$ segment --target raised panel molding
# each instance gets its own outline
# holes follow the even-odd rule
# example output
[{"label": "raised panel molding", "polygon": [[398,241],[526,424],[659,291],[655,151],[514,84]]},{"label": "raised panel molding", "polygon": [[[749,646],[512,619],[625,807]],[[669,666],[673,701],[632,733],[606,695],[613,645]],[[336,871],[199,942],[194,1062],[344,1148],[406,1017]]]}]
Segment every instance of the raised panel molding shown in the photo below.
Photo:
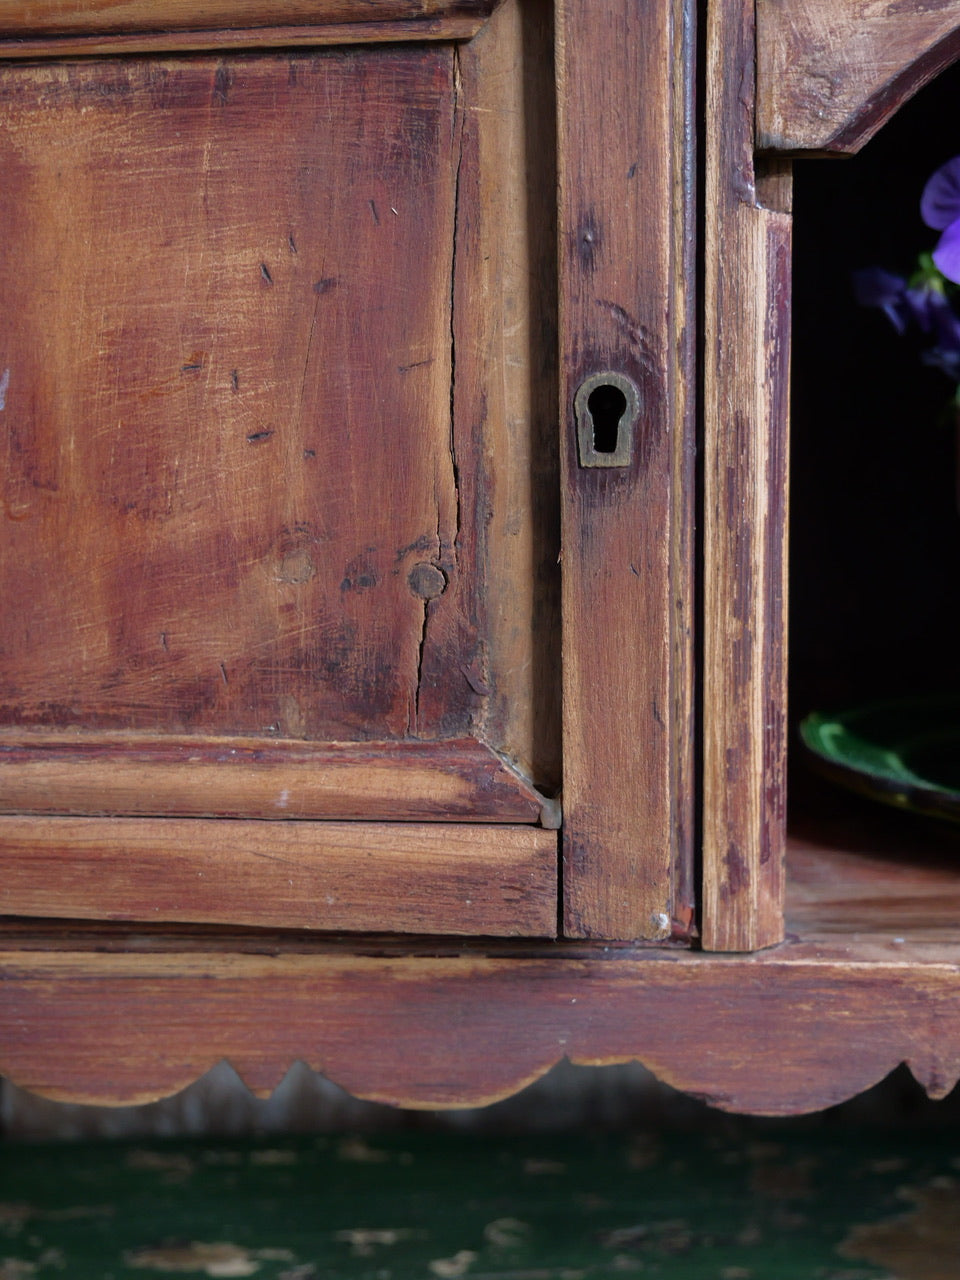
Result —
[{"label": "raised panel molding", "polygon": [[412,40],[467,40],[477,33],[499,0],[269,0],[109,0],[78,5],[74,0],[0,0],[0,57],[55,57],[160,51],[183,52],[277,46],[289,47]]}]

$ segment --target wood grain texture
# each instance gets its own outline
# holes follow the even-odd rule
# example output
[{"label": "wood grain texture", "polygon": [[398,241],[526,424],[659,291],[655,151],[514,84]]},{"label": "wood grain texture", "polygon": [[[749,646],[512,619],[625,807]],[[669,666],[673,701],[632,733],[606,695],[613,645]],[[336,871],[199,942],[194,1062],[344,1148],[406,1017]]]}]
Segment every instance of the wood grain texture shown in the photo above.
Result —
[{"label": "wood grain texture", "polygon": [[453,15],[391,21],[331,23],[319,26],[283,26],[150,32],[114,34],[0,38],[0,61],[14,59],[59,59],[77,57],[105,57],[147,53],[190,53],[208,51],[229,52],[238,50],[378,44],[417,41],[458,41],[471,39],[482,26],[481,18]]},{"label": "wood grain texture", "polygon": [[[686,100],[673,79],[678,32],[687,30],[684,5],[606,1],[601,5],[565,0],[557,6],[560,199],[559,213],[564,701],[564,863],[565,931],[573,937],[662,938],[671,933],[678,840],[687,830],[678,822],[672,799],[688,739],[682,690],[688,638],[675,606],[675,593],[687,588],[686,569],[676,565],[689,508],[676,500],[676,474],[688,445],[682,378],[687,366],[691,330],[681,328],[691,278],[682,279],[676,227],[689,225],[682,204],[692,194],[684,158]],[[631,464],[617,468],[580,466],[573,408],[577,389],[587,376],[605,371],[629,376],[639,390],[640,412]]]},{"label": "wood grain texture", "polygon": [[759,0],[757,7],[757,144],[765,150],[855,153],[909,97],[960,56],[960,2],[943,0],[931,5],[923,0],[898,0],[894,4],[878,5],[869,0]]},{"label": "wood grain texture", "polygon": [[710,950],[750,950],[782,939],[783,857],[785,831],[787,442],[790,294],[789,170],[756,174],[753,153],[753,8],[736,0],[716,0],[708,14],[704,356],[704,618],[703,707],[704,761],[702,944]]},{"label": "wood grain texture", "polygon": [[174,31],[184,29],[255,27],[385,22],[447,14],[484,17],[497,0],[0,0],[0,35],[74,34],[94,32]]},{"label": "wood grain texture", "polygon": [[[9,233],[18,250],[5,256],[5,449],[1,719],[8,725],[334,740],[452,739],[450,770],[464,734],[482,734],[557,786],[556,460],[543,441],[556,396],[538,391],[554,374],[552,290],[537,298],[528,281],[550,255],[549,194],[524,152],[551,73],[523,43],[534,29],[548,48],[543,19],[505,19],[459,71],[454,48],[6,68],[1,74]],[[510,137],[515,166],[504,172],[502,143]],[[168,195],[160,207],[145,194],[161,186]]]},{"label": "wood grain texture", "polygon": [[512,759],[545,790],[555,793],[561,784],[560,667],[559,464],[557,446],[556,259],[556,152],[551,7],[547,0],[505,0],[478,37],[457,51],[461,129],[453,310],[454,368],[453,412],[455,453],[478,458],[484,480],[462,493],[458,539],[461,557],[473,566],[465,579],[475,586],[463,609],[488,638],[482,737]]},{"label": "wood grain texture", "polygon": [[507,1096],[564,1058],[589,1065],[638,1059],[673,1087],[693,1092],[721,1109],[786,1114],[827,1107],[866,1089],[904,1060],[932,1095],[947,1093],[960,1071],[960,981],[955,964],[856,963],[826,959],[797,945],[751,957],[706,957],[621,950],[597,958],[460,956],[401,958],[351,956],[333,949],[300,954],[222,954],[203,950],[122,955],[76,949],[49,951],[6,949],[0,956],[0,1070],[14,1083],[51,1097],[93,1103],[147,1102],[176,1091],[226,1057],[252,1089],[265,1095],[277,1087],[294,1061],[302,1060],[358,1096],[405,1106],[429,1108],[477,1105]]},{"label": "wood grain texture", "polygon": [[403,933],[552,936],[556,928],[557,835],[534,827],[427,824],[268,822],[186,819],[3,817],[0,821],[0,912],[9,915],[181,922],[224,922],[255,926],[367,932],[382,929]]},{"label": "wood grain texture", "polygon": [[788,842],[787,931],[837,955],[850,946],[858,958],[915,961],[934,956],[947,963],[956,962],[960,913],[960,883],[956,872],[960,861],[960,830],[950,823],[929,821],[849,794],[825,780],[795,771],[792,782]]},{"label": "wood grain texture", "polygon": [[[545,802],[523,777],[486,746],[470,739],[435,744],[417,741],[313,746],[304,742],[226,738],[61,733],[0,735],[0,813],[149,815],[303,819],[319,818],[380,820],[537,822],[543,813]],[[545,824],[555,825],[554,804],[546,802]]]},{"label": "wood grain texture", "polygon": [[697,10],[691,5],[680,7],[673,25],[674,46],[671,82],[675,126],[673,135],[672,250],[676,281],[672,299],[672,325],[676,336],[673,398],[672,519],[671,574],[672,587],[671,722],[673,735],[671,795],[674,868],[672,889],[671,930],[674,940],[688,940],[697,936],[700,876],[696,858],[699,784],[697,747],[699,729],[695,708],[695,691],[699,678],[694,644],[699,625],[696,528],[699,517],[697,476],[699,320],[696,301],[700,268],[700,238],[698,200],[698,144],[691,141],[697,114]]},{"label": "wood grain texture", "polygon": [[0,263],[6,305],[0,331],[6,369],[1,719],[7,724],[227,732],[347,740],[435,735],[463,736],[478,698],[465,676],[479,640],[454,622],[445,629],[447,670],[457,675],[437,691],[421,669],[423,648],[452,612],[457,482],[450,454],[450,294],[455,186],[451,49],[428,47],[290,57],[9,67],[2,71],[3,220],[12,249]]}]

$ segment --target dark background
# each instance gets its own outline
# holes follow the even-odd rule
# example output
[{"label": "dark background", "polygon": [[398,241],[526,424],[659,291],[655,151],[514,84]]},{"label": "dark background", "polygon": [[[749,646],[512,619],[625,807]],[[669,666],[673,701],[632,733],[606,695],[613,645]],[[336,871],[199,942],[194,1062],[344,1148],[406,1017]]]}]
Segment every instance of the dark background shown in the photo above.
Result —
[{"label": "dark background", "polygon": [[909,276],[920,250],[933,248],[939,235],[921,222],[918,203],[926,180],[936,167],[960,151],[960,67],[954,67],[917,95],[855,158],[803,160],[796,163],[792,424],[790,673],[793,721],[813,709],[830,711],[889,696],[959,689],[960,525],[956,502],[956,439],[950,401],[955,389],[944,374],[921,364],[917,347],[896,334],[883,312],[858,306],[852,293],[851,272],[874,264]]}]

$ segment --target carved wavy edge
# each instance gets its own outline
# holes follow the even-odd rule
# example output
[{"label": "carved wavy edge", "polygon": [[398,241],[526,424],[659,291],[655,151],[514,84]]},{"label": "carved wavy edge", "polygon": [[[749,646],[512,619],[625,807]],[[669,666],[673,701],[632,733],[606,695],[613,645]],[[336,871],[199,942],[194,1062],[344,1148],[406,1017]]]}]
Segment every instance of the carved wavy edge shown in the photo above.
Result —
[{"label": "carved wavy edge", "polygon": [[769,1115],[799,1114],[837,1104],[871,1087],[904,1061],[932,1097],[944,1097],[960,1075],[960,971],[955,963],[854,963],[821,959],[789,946],[763,956],[719,957],[618,950],[593,958],[483,955],[365,956],[339,952],[262,955],[189,951],[134,955],[71,951],[10,951],[0,956],[0,1072],[27,1091],[64,1101],[117,1105],[152,1101],[177,1092],[225,1058],[254,1094],[270,1094],[299,1060],[359,1098],[414,1109],[442,1109],[486,1105],[528,1086],[564,1058],[580,1066],[639,1062],[667,1084],[723,1110]]}]

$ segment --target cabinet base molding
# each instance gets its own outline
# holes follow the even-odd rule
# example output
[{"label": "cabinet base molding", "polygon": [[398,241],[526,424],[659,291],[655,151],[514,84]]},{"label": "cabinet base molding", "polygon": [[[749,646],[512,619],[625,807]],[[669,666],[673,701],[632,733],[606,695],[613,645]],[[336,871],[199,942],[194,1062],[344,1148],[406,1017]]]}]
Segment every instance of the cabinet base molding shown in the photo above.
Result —
[{"label": "cabinet base molding", "polygon": [[348,953],[341,944],[285,941],[266,934],[237,945],[199,937],[126,937],[122,946],[100,931],[87,937],[21,935],[19,947],[0,954],[0,1071],[17,1085],[54,1099],[91,1104],[142,1104],[179,1091],[225,1058],[257,1095],[273,1092],[295,1061],[303,1061],[358,1097],[411,1108],[435,1109],[482,1105],[503,1098],[537,1079],[563,1058],[590,1066],[639,1060],[662,1080],[723,1110],[793,1115],[834,1105],[866,1089],[905,1061],[931,1097],[945,1096],[960,1075],[960,969],[932,955],[858,963],[801,942],[754,956],[696,956],[631,948],[474,949],[467,943],[461,953],[402,955],[387,941],[379,955]]}]

